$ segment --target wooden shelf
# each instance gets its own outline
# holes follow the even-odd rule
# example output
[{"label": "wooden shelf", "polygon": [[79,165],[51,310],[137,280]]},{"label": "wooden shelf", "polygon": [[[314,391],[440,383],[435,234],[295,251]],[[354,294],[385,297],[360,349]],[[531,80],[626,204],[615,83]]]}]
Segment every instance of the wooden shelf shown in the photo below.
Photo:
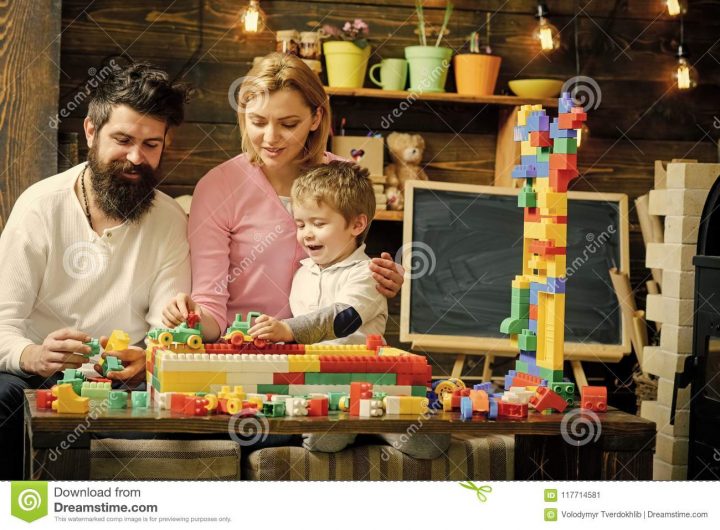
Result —
[{"label": "wooden shelf", "polygon": [[479,96],[471,96],[445,92],[441,93],[427,93],[387,90],[368,88],[349,88],[325,87],[326,93],[331,96],[374,98],[400,100],[409,98],[415,100],[455,103],[478,104],[496,105],[513,107],[530,104],[541,104],[545,107],[558,107],[557,98],[543,99],[525,98],[503,95]]},{"label": "wooden shelf", "polygon": [[398,221],[402,222],[404,215],[404,211],[388,210],[376,210],[374,220],[391,221]]}]

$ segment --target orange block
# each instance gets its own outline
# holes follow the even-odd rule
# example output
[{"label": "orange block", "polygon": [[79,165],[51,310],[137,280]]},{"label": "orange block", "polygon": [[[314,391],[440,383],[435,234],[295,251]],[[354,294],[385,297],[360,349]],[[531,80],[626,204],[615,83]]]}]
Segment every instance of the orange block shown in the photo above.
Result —
[{"label": "orange block", "polygon": [[533,147],[548,147],[553,146],[549,131],[531,131],[529,135],[530,145]]}]

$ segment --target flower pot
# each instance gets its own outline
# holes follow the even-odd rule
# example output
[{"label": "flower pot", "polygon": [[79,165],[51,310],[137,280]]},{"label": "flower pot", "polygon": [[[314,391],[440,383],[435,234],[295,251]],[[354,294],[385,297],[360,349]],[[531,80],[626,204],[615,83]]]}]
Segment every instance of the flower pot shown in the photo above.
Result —
[{"label": "flower pot", "polygon": [[340,41],[327,41],[323,45],[326,63],[329,87],[361,88],[363,85],[371,49],[370,44],[364,48],[360,48],[352,42]]},{"label": "flower pot", "polygon": [[429,46],[411,46],[405,48],[405,56],[409,63],[410,81],[410,90],[421,92],[444,92],[448,69],[453,50],[449,48]]},{"label": "flower pot", "polygon": [[477,96],[485,96],[493,94],[498,76],[501,62],[501,57],[492,55],[476,54],[459,54],[454,57],[455,76],[458,94]]}]

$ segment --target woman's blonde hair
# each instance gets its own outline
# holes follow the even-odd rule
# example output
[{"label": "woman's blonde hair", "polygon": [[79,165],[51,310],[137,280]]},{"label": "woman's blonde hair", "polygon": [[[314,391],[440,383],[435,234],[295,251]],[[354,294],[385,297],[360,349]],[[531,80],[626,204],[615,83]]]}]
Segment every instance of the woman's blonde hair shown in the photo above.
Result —
[{"label": "woman's blonde hair", "polygon": [[328,97],[318,76],[297,56],[289,54],[271,53],[259,60],[248,73],[241,85],[238,97],[238,117],[242,140],[242,148],[253,164],[262,165],[260,154],[252,147],[245,124],[245,116],[249,104],[259,98],[267,98],[276,91],[289,88],[298,92],[314,115],[319,108],[322,114],[319,127],[314,131],[309,132],[300,161],[301,166],[322,163],[330,130],[331,116]]}]

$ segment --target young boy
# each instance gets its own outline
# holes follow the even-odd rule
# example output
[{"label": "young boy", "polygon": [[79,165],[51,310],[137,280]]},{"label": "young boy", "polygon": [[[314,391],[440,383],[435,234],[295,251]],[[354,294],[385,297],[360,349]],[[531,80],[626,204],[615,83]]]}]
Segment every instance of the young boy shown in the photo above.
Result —
[{"label": "young boy", "polygon": [[349,162],[333,161],[312,168],[296,179],[291,192],[293,214],[296,222],[298,242],[306,249],[309,257],[301,261],[301,267],[294,276],[289,301],[293,318],[279,320],[267,315],[260,316],[249,332],[251,336],[278,342],[356,344],[364,344],[367,334],[384,334],[388,313],[386,298],[376,290],[376,283],[368,266],[370,259],[365,253],[364,240],[375,212],[375,195],[367,170]]}]

